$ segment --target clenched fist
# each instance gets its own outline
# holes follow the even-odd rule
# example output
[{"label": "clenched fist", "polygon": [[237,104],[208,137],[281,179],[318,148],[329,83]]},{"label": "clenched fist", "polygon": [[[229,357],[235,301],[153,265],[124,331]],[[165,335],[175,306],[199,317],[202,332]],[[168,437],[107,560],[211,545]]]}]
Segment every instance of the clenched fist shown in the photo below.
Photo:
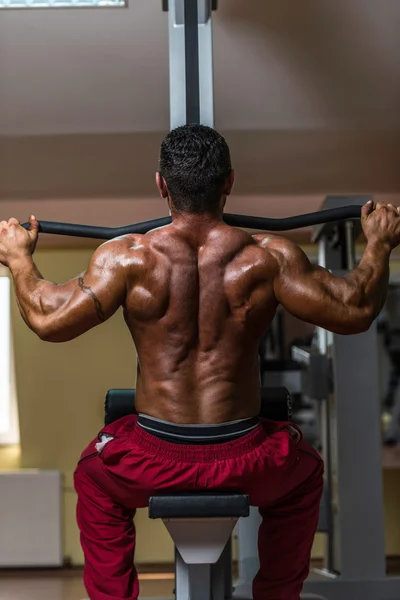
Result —
[{"label": "clenched fist", "polygon": [[0,222],[0,263],[6,266],[10,266],[11,262],[19,259],[25,256],[31,256],[35,249],[38,237],[39,229],[39,224],[35,217],[31,216],[29,220],[30,225],[29,230],[24,229],[18,220],[13,218],[7,221]]},{"label": "clenched fist", "polygon": [[391,251],[400,244],[400,207],[396,207],[391,204],[386,204],[379,201],[376,205],[370,200],[362,209],[362,214],[361,219],[363,230],[368,242],[377,242],[387,246]]}]

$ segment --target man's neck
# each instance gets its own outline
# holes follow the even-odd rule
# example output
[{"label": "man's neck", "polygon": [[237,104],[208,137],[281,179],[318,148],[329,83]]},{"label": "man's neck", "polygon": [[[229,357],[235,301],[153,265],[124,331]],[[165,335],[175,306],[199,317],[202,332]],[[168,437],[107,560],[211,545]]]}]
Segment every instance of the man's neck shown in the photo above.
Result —
[{"label": "man's neck", "polygon": [[223,212],[211,213],[206,212],[202,213],[195,213],[171,211],[171,215],[174,226],[184,229],[188,229],[202,233],[210,230],[221,224],[223,221]]}]

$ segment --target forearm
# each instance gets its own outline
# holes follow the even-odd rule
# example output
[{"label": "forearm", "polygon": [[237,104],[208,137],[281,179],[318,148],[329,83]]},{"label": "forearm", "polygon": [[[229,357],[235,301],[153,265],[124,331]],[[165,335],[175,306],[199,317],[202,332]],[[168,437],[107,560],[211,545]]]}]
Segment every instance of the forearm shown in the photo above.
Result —
[{"label": "forearm", "polygon": [[390,271],[389,265],[390,253],[390,248],[383,244],[378,242],[374,243],[370,242],[367,245],[362,258],[358,266],[345,277],[346,281],[351,284],[349,294],[347,300],[349,304],[361,310],[365,310],[368,315],[373,320],[378,316],[384,305],[386,300]]},{"label": "forearm", "polygon": [[47,317],[54,312],[65,302],[66,290],[61,291],[57,284],[45,280],[33,260],[31,256],[26,256],[12,262],[9,266],[13,279],[17,302],[22,317],[27,325],[38,334],[42,324]]}]

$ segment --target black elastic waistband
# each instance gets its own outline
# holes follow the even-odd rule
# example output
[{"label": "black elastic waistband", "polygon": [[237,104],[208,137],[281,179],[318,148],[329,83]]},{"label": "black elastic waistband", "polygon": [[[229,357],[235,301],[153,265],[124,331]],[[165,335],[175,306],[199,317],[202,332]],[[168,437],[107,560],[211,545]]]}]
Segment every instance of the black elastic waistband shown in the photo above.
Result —
[{"label": "black elastic waistband", "polygon": [[137,424],[143,429],[149,433],[159,438],[173,443],[193,445],[203,445],[223,443],[239,438],[247,434],[258,426],[259,422],[257,417],[213,425],[187,425],[177,424],[157,419],[143,414],[139,414]]}]

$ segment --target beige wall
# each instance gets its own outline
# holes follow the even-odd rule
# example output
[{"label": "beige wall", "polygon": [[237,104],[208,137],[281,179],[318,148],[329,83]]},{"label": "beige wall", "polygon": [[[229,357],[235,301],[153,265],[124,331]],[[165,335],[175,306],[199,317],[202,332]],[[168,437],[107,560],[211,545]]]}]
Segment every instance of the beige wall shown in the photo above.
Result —
[{"label": "beige wall", "polygon": [[[273,131],[368,128],[373,129],[399,128],[398,24],[400,16],[400,4],[394,0],[337,0],[333,1],[305,0],[298,2],[291,0],[221,0],[213,21],[216,124],[223,130]],[[2,77],[0,91],[0,133],[7,135],[28,135],[150,131],[166,131],[168,127],[168,40],[167,15],[161,12],[161,1],[129,2],[127,9],[52,10],[3,11],[0,23],[0,70]]]},{"label": "beige wall", "polygon": [[[75,519],[75,507],[76,499],[72,481],[73,471],[82,448],[96,435],[102,424],[104,395],[107,389],[114,387],[132,387],[135,383],[136,358],[133,345],[120,313],[116,315],[106,324],[69,343],[57,345],[43,343],[31,333],[20,318],[15,303],[12,307],[12,323],[14,335],[16,372],[21,434],[21,447],[0,447],[0,469],[11,469],[20,467],[51,468],[59,469],[64,474],[64,555],[75,564],[80,564],[82,559]],[[165,529],[159,521],[148,521],[145,510],[140,510],[136,519],[138,535],[137,562],[171,562],[173,558],[173,548]],[[38,250],[36,260],[46,278],[59,282],[64,281],[82,271],[88,263],[90,251],[86,249],[52,250]],[[400,522],[398,516],[398,499],[400,495],[400,479],[396,470],[385,473],[387,552],[400,555]],[[322,556],[322,537],[318,535],[313,555]]]},{"label": "beige wall", "polygon": [[[120,312],[104,325],[79,339],[66,344],[55,345],[43,343],[32,334],[20,318],[15,303],[12,309],[17,385],[21,434],[21,453],[15,448],[0,448],[0,468],[31,467],[60,469],[64,475],[64,511],[65,557],[79,564],[82,560],[75,520],[75,494],[72,481],[73,471],[82,449],[96,434],[102,425],[104,415],[103,406],[105,392],[111,387],[133,387],[135,383],[136,358],[133,345]],[[82,271],[88,263],[90,251],[73,249],[68,251],[37,251],[37,264],[47,278],[59,282],[64,281]],[[150,553],[145,544],[139,544],[138,560],[172,560],[172,550],[162,526],[158,523],[152,527],[160,530],[159,540]],[[146,540],[147,532],[143,536],[144,515],[142,511],[137,520],[139,536]]]}]

